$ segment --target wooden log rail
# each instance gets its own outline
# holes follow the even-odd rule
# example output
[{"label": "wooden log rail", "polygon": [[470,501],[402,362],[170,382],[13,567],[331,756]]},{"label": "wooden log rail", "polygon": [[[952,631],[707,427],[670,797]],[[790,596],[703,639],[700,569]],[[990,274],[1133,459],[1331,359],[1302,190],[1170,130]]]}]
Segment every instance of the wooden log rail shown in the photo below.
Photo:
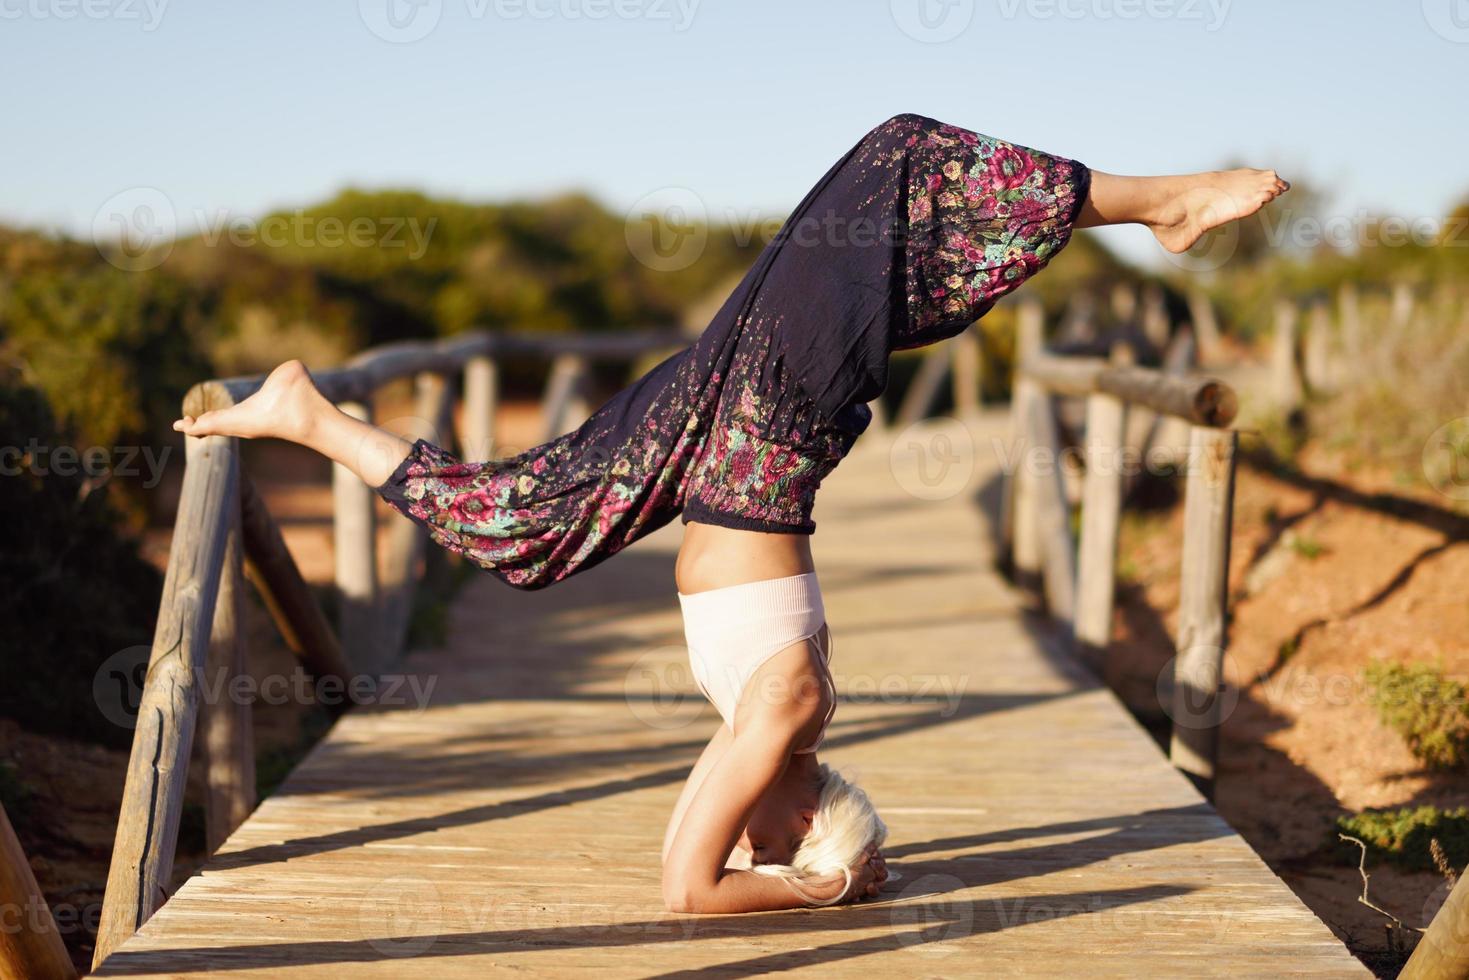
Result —
[{"label": "wooden log rail", "polygon": [[[1019,340],[1020,360],[1012,405],[1012,458],[1007,474],[1002,533],[1016,581],[1038,592],[1048,612],[1070,625],[1077,653],[1100,667],[1112,628],[1118,529],[1127,478],[1146,463],[1143,453],[1129,452],[1125,440],[1128,410],[1146,410],[1188,425],[1188,452],[1184,463],[1186,493],[1180,607],[1171,703],[1163,706],[1174,722],[1169,757],[1207,796],[1212,794],[1223,692],[1222,671],[1226,640],[1228,567],[1237,433],[1229,430],[1239,405],[1231,387],[1212,378],[1140,368],[1099,358],[1064,357],[1040,351],[1040,323],[1026,321]],[[1071,514],[1064,487],[1065,464],[1056,421],[1056,397],[1085,398],[1084,436],[1080,454],[1083,467],[1079,545],[1073,541]]]},{"label": "wooden log rail", "polygon": [[[201,680],[226,693],[247,668],[239,604],[249,581],[331,711],[345,710],[350,692],[362,690],[397,656],[404,643],[423,546],[422,532],[407,521],[395,526],[382,579],[378,578],[374,493],[347,470],[334,473],[333,491],[339,619],[334,630],[307,586],[256,488],[241,470],[236,439],[186,438],[186,467],[158,619],[142,695],[97,938],[95,967],[146,921],[167,898],[196,723],[202,726],[207,789],[207,841],[213,851],[255,807],[254,749],[248,701],[227,697],[200,712]],[[471,460],[490,460],[498,395],[498,362],[506,358],[549,360],[554,364],[544,406],[548,439],[581,422],[587,411],[584,394],[594,361],[630,362],[644,355],[686,347],[690,338],[672,330],[629,333],[554,335],[470,333],[442,341],[397,343],[366,351],[341,367],[312,374],[322,394],[349,412],[370,419],[373,395],[387,383],[411,377],[417,389],[415,413],[427,437],[449,433],[462,399],[461,456]],[[187,392],[182,411],[192,415],[233,405],[259,389],[264,375],[204,381]],[[33,963],[56,959],[58,944],[42,930],[24,938]],[[6,895],[35,892],[23,875],[3,890]]]}]

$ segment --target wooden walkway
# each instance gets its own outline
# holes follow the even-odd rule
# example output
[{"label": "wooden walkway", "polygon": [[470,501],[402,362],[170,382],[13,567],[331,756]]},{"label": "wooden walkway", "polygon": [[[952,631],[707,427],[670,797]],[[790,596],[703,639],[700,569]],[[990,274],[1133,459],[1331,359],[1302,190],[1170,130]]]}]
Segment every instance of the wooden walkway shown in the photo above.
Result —
[{"label": "wooden walkway", "polygon": [[453,612],[450,649],[415,653],[404,668],[433,689],[426,708],[352,712],[193,878],[105,964],[102,975],[477,976],[501,971],[540,976],[741,976],[800,967],[825,975],[1367,975],[1357,961],[1193,790],[1107,690],[1065,657],[1053,626],[1023,612],[1023,600],[990,569],[990,535],[975,497],[992,496],[1003,417],[929,427],[924,445],[951,457],[947,475],[934,455],[915,460],[908,441],[868,434],[822,491],[815,548],[835,640],[835,673],[844,697],[821,757],[861,778],[892,828],[886,851],[894,876],[882,901],[855,907],[742,916],[680,917],[661,910],[658,855],[667,814],[717,715],[692,693],[671,573],[679,526],[659,532],[615,560],[543,593],[518,593],[485,576],[464,588]]}]

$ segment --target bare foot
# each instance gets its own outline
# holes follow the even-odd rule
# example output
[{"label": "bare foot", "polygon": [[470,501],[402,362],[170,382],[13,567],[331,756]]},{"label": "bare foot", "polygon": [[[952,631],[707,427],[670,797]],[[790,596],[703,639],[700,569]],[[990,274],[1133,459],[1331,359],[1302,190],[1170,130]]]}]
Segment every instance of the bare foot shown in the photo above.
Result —
[{"label": "bare foot", "polygon": [[1188,184],[1158,207],[1156,220],[1145,222],[1163,246],[1173,253],[1186,252],[1208,230],[1251,215],[1289,189],[1290,185],[1271,170],[1237,169],[1226,171],[1203,173],[1180,179]]},{"label": "bare foot", "polygon": [[175,430],[196,437],[219,435],[245,438],[276,437],[302,442],[313,418],[322,408],[330,406],[317,390],[305,366],[297,359],[281,364],[271,372],[259,390],[238,404],[225,409],[206,412],[197,418],[186,416],[172,424]]}]

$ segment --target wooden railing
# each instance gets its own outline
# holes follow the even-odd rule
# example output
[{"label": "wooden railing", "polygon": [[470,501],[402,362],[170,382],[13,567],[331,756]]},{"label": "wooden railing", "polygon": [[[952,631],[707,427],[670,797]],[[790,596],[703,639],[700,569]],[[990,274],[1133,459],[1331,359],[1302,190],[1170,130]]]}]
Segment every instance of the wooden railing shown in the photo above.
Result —
[{"label": "wooden railing", "polygon": [[[308,588],[258,490],[243,472],[234,438],[186,439],[186,467],[157,624],[137,720],[93,962],[100,963],[145,922],[167,897],[196,723],[202,725],[207,774],[207,838],[212,852],[255,806],[254,748],[248,699],[224,697],[200,709],[202,676],[223,692],[246,671],[240,605],[247,579],[254,587],[307,674],[350,692],[353,678],[374,677],[399,653],[406,635],[425,535],[407,520],[393,524],[383,579],[378,578],[375,493],[343,467],[334,467],[333,483],[336,584],[341,600],[337,630],[333,628]],[[540,335],[472,333],[436,343],[402,343],[369,350],[341,367],[312,375],[321,392],[345,411],[370,420],[373,394],[386,383],[412,377],[416,387],[415,418],[433,432],[448,433],[462,389],[461,455],[472,460],[490,459],[498,394],[498,362],[505,358],[551,358],[552,366],[543,404],[546,439],[563,432],[588,414],[585,397],[590,367],[594,361],[631,361],[645,354],[687,346],[689,338],[675,331],[620,334]],[[189,390],[182,409],[191,416],[233,405],[259,389],[263,376],[206,381]]]},{"label": "wooden railing", "polygon": [[[1074,645],[1083,658],[1099,666],[1108,645],[1112,628],[1118,529],[1128,481],[1140,472],[1148,445],[1128,440],[1128,413],[1147,412],[1155,422],[1172,419],[1188,427],[1185,450],[1176,460],[1187,473],[1180,603],[1173,674],[1171,760],[1207,795],[1211,795],[1216,763],[1226,636],[1228,576],[1236,436],[1228,427],[1238,411],[1235,393],[1223,382],[1182,372],[1133,367],[1124,347],[1115,348],[1112,359],[1061,356],[1041,350],[1040,308],[1033,305],[1021,308],[1018,346],[1021,356],[1012,398],[1012,452],[1002,507],[1002,542],[1017,582],[1038,592],[1048,612],[1071,626]],[[1079,543],[1073,540],[1071,510],[1055,401],[1067,397],[1085,399]],[[1151,426],[1132,426],[1133,431],[1157,430]]]}]

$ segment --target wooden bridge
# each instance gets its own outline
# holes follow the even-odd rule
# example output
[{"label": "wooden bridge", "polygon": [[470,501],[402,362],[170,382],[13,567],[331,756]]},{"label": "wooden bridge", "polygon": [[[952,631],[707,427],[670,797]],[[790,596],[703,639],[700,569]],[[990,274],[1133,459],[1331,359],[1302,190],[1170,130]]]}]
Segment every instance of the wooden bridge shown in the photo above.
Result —
[{"label": "wooden bridge", "polygon": [[[658,857],[664,825],[685,774],[719,721],[689,678],[672,573],[680,526],[655,533],[616,559],[545,592],[523,593],[478,576],[454,600],[447,648],[418,650],[384,670],[396,696],[349,711],[276,792],[252,810],[248,710],[205,711],[214,858],[164,902],[198,697],[188,665],[241,663],[230,612],[247,570],[305,663],[319,678],[363,670],[355,641],[382,649],[384,630],[396,630],[422,539],[393,549],[401,571],[387,583],[359,580],[372,524],[370,500],[338,474],[338,582],[347,598],[339,648],[225,439],[194,441],[98,944],[98,976],[243,974],[480,976],[494,972],[613,976],[745,975],[801,967],[832,975],[1364,975],[1364,969],[1205,801],[1212,763],[1208,726],[1182,725],[1173,743],[1180,771],[1079,659],[1110,610],[1117,496],[1089,475],[1084,522],[1078,570],[1066,527],[1062,472],[1005,482],[1000,471],[1017,439],[1057,445],[1047,392],[1087,395],[1089,448],[1101,452],[1124,436],[1116,414],[1133,401],[1194,420],[1194,436],[1231,467],[1232,436],[1219,429],[1220,390],[1157,383],[1156,373],[1031,353],[1015,412],[982,411],[871,430],[820,492],[814,548],[834,637],[840,708],[821,756],[862,780],[888,821],[891,878],[880,900],[856,906],[739,916],[678,916],[661,908]],[[466,443],[485,445],[495,398],[492,342],[476,337],[447,345],[401,348],[320,379],[331,398],[360,405],[384,378],[417,374],[424,419],[447,419],[453,400],[446,373],[463,371]],[[1218,583],[1227,563],[1228,479],[1193,485],[1182,619],[1191,636],[1179,662],[1223,645]],[[627,356],[638,344],[560,347],[549,424],[561,424],[586,357]],[[996,572],[1002,540],[1060,617],[1036,612],[1034,597]],[[248,392],[250,382],[212,382],[191,394],[191,408]]]}]

